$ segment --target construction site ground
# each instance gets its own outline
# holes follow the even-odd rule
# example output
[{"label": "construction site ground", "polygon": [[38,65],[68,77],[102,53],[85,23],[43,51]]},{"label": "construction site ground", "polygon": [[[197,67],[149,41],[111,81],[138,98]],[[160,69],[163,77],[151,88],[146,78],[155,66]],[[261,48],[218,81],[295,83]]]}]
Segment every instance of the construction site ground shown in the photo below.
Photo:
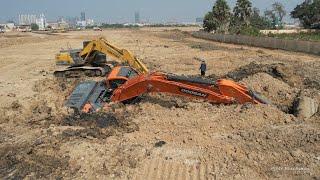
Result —
[{"label": "construction site ground", "polygon": [[[299,96],[303,95],[320,102],[320,57],[298,53],[220,43],[192,38],[187,32],[194,28],[173,29],[155,28],[142,28],[140,29],[111,29],[100,32],[88,31],[71,32],[59,34],[8,33],[0,35],[0,179],[70,178],[93,179],[99,178],[132,179],[255,179],[284,178],[311,179],[320,177],[320,112],[308,118],[294,116],[294,103]],[[205,59],[208,67],[207,78],[214,80],[218,78],[230,78],[248,85],[272,101],[272,105],[218,105],[166,95],[145,95],[139,103],[128,105],[115,104],[108,111],[90,115],[74,115],[71,110],[64,108],[65,100],[77,83],[86,78],[64,80],[54,78],[52,74],[56,68],[53,56],[63,47],[81,48],[83,40],[93,39],[99,36],[103,36],[116,45],[132,51],[152,70],[157,70],[182,75],[199,76],[199,59]]]}]

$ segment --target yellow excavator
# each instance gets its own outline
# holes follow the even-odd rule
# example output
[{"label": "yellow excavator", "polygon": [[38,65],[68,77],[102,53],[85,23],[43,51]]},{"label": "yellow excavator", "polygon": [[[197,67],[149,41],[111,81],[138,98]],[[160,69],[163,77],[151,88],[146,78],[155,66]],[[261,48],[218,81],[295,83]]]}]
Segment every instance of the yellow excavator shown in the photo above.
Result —
[{"label": "yellow excavator", "polygon": [[120,64],[124,65],[128,65],[134,69],[139,73],[144,74],[148,72],[148,68],[146,66],[142,61],[137,58],[128,50],[119,48],[107,41],[105,38],[102,37],[95,40],[83,42],[83,49],[73,49],[61,51],[56,56],[56,65],[68,65],[68,67],[60,70],[55,71],[54,74],[57,77],[78,77],[84,74],[84,75],[92,77],[97,76],[104,76],[110,72],[114,66]]}]

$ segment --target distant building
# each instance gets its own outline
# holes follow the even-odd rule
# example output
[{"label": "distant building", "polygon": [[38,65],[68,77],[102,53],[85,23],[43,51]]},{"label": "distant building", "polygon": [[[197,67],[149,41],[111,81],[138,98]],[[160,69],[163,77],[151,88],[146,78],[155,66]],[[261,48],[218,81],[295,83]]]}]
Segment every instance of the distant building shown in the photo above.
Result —
[{"label": "distant building", "polygon": [[34,23],[36,23],[36,19],[37,19],[36,15],[30,14],[26,14],[24,15],[20,14],[19,17],[19,25],[30,25]]},{"label": "distant building", "polygon": [[48,28],[52,29],[53,30],[66,30],[70,28],[69,24],[63,19],[65,18],[60,17],[57,22],[48,22],[47,25],[48,23]]},{"label": "distant building", "polygon": [[22,26],[28,26],[32,24],[37,24],[39,26],[39,30],[45,30],[46,26],[47,26],[47,22],[45,17],[44,14],[40,14],[37,18],[37,15],[30,14],[26,14],[24,15],[20,14],[18,18],[19,18],[19,25]]},{"label": "distant building", "polygon": [[57,22],[49,22],[51,21],[47,22],[48,24],[48,28],[53,30],[58,29],[59,29],[59,23]]},{"label": "distant building", "polygon": [[70,25],[63,19],[65,18],[60,18],[59,22],[58,20],[58,25],[60,29],[69,29],[70,27]]},{"label": "distant building", "polygon": [[39,17],[39,18],[36,19],[36,23],[39,27],[39,30],[45,30],[47,25],[46,19],[44,15],[45,14],[41,14]]},{"label": "distant building", "polygon": [[86,21],[77,21],[76,26],[85,27],[87,26]]},{"label": "distant building", "polygon": [[94,20],[92,19],[87,19],[86,21],[86,25],[89,26],[94,26],[95,24]]},{"label": "distant building", "polygon": [[69,25],[69,26],[74,28],[77,24],[78,20],[79,22],[79,17],[68,17],[67,16],[66,21]]},{"label": "distant building", "polygon": [[76,25],[81,27],[94,26],[95,24],[93,19],[87,19],[84,21],[77,21]]},{"label": "distant building", "polygon": [[135,23],[138,24],[140,23],[140,13],[139,12],[135,12]]},{"label": "distant building", "polygon": [[86,19],[85,12],[81,12],[80,20],[82,21],[86,21]]}]

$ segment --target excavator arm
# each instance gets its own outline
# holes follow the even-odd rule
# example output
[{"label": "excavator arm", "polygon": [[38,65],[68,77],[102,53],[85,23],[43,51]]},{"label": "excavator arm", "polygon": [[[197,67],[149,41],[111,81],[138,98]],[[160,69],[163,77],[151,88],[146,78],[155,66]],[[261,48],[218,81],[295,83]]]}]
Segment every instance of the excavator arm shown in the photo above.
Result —
[{"label": "excavator arm", "polygon": [[84,58],[85,59],[85,63],[91,64],[93,63],[89,61],[93,61],[92,59],[88,58],[92,52],[96,51],[101,52],[113,59],[115,59],[127,64],[139,72],[139,73],[144,74],[148,72],[148,69],[142,61],[137,58],[129,51],[125,49],[121,49],[113,45],[103,38],[98,38],[100,39],[90,41],[83,49],[80,53],[80,56]]},{"label": "excavator arm", "polygon": [[231,104],[236,102],[241,104],[249,102],[252,103],[267,103],[257,98],[244,86],[233,81],[224,79],[216,81],[215,83],[208,82],[201,79],[189,78],[181,76],[176,76],[168,75],[160,73],[152,73],[154,74],[142,75],[135,78],[131,79],[124,84],[118,88],[114,90],[111,100],[114,102],[122,102],[133,98],[141,95],[145,93],[165,93],[193,98],[202,99],[209,102],[217,104]]}]

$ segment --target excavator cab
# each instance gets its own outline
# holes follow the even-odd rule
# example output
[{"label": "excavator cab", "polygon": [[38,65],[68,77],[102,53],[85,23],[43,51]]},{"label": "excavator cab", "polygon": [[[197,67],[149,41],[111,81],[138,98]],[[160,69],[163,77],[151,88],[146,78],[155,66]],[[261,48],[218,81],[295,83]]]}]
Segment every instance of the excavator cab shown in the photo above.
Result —
[{"label": "excavator cab", "polygon": [[113,68],[109,75],[106,77],[106,81],[102,81],[98,82],[94,81],[86,81],[79,84],[77,86],[71,94],[69,98],[66,103],[66,106],[71,108],[78,112],[86,112],[84,113],[94,112],[102,108],[103,108],[104,104],[111,102],[111,98],[113,91],[119,87],[124,84],[129,80],[139,75],[137,71],[132,68],[128,66],[119,66],[114,68]]},{"label": "excavator cab", "polygon": [[138,76],[138,72],[136,71],[132,68],[128,66],[117,66],[119,67],[115,67],[107,77],[106,83],[107,87],[112,88],[110,89],[115,89],[122,85],[130,79],[134,78],[134,77]]}]

